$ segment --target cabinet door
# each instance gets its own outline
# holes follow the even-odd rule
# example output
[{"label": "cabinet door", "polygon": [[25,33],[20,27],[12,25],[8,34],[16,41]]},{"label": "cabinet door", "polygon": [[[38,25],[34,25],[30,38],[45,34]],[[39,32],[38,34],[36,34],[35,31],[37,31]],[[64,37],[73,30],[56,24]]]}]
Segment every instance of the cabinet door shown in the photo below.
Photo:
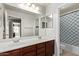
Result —
[{"label": "cabinet door", "polygon": [[39,49],[37,51],[37,56],[45,56],[45,47],[43,47]]},{"label": "cabinet door", "polygon": [[10,52],[9,52],[11,56],[20,56],[20,50],[18,49]]},{"label": "cabinet door", "polygon": [[0,53],[0,56],[19,56],[20,54],[20,49],[15,49],[17,50],[7,51],[9,52]]},{"label": "cabinet door", "polygon": [[52,56],[54,53],[54,41],[55,40],[46,42],[46,56]]},{"label": "cabinet door", "polygon": [[22,56],[35,56],[36,54],[36,45],[31,45],[33,46],[30,46],[22,48],[22,52],[21,50]]},{"label": "cabinet door", "polygon": [[37,56],[45,56],[45,42],[43,43],[37,44]]}]

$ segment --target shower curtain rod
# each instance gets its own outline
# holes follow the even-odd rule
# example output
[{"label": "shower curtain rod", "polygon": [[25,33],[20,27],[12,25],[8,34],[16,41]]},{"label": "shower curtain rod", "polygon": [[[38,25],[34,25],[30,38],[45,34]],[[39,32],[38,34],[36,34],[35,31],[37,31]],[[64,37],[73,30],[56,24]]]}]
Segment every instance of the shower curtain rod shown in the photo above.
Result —
[{"label": "shower curtain rod", "polygon": [[79,9],[75,9],[77,10],[73,10],[68,12],[61,15],[59,16],[61,17],[68,14],[73,13],[79,11]]}]

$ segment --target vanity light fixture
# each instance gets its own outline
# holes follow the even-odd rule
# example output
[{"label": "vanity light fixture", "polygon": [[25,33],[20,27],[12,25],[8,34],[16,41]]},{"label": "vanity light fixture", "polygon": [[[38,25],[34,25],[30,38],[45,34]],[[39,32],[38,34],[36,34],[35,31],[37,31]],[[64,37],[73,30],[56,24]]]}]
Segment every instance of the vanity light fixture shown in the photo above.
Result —
[{"label": "vanity light fixture", "polygon": [[21,3],[17,6],[19,6],[19,8],[26,10],[37,13],[39,13],[40,8],[34,4],[30,3]]}]

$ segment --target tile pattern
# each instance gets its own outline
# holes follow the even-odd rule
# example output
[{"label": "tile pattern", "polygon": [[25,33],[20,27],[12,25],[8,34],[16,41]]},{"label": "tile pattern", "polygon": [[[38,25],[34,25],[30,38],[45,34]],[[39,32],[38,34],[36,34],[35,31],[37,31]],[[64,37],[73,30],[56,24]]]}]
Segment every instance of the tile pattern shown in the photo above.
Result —
[{"label": "tile pattern", "polygon": [[79,48],[79,11],[75,11],[77,12],[70,13],[60,17],[60,38],[61,42],[63,42],[71,45],[78,46]]}]

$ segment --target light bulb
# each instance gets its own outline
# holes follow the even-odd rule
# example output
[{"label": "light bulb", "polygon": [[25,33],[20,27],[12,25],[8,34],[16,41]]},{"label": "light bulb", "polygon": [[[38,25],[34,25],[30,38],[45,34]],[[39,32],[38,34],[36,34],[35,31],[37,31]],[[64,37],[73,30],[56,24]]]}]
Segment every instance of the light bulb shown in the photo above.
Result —
[{"label": "light bulb", "polygon": [[34,8],[35,8],[35,5],[33,3],[31,7]]},{"label": "light bulb", "polygon": [[39,7],[36,7],[36,10],[39,10]]}]

